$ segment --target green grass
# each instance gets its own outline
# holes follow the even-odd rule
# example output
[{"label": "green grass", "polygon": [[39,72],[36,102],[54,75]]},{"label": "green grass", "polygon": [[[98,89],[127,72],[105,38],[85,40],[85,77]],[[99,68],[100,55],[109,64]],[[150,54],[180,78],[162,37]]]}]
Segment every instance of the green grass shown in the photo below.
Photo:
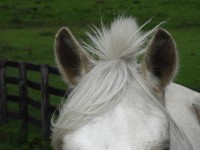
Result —
[{"label": "green grass", "polygon": [[137,1],[139,0],[128,0],[123,2],[119,1],[111,0],[106,1],[102,0],[98,2],[94,0],[88,0],[84,2],[71,0],[66,1],[62,0],[54,1],[56,0],[44,1],[37,0],[29,1],[21,1],[13,0],[8,1],[2,0],[0,3],[0,58],[21,61],[28,61],[34,63],[47,63],[55,66],[54,59],[53,46],[54,36],[57,30],[62,26],[68,26],[73,32],[77,38],[86,39],[85,32],[91,24],[100,25],[100,16],[107,25],[113,18],[119,14],[125,14],[135,16],[138,20],[140,25],[153,16],[153,21],[144,29],[148,30],[163,20],[168,20],[166,24],[163,27],[168,29],[172,34],[176,40],[179,51],[181,63],[180,72],[176,82],[192,88],[199,88],[200,84],[198,76],[200,74],[199,63],[198,59],[200,54],[199,49],[200,48],[199,35],[200,15],[199,10],[200,2],[197,0],[190,1],[184,0],[174,0],[169,1],[165,0],[157,1],[152,1],[150,4],[148,0]]},{"label": "green grass", "polygon": [[[63,26],[68,26],[78,39],[86,40],[85,31],[93,24],[99,27],[100,21],[100,17],[107,25],[119,14],[131,15],[136,17],[140,25],[149,19],[153,17],[152,22],[144,28],[145,30],[149,30],[163,20],[167,20],[167,23],[162,26],[168,30],[173,36],[176,42],[180,57],[180,62],[179,73],[177,76],[175,81],[185,86],[192,88],[200,88],[200,40],[199,42],[200,36],[200,12],[199,14],[200,0],[195,0],[191,1],[187,0],[155,0],[150,2],[149,0],[128,0],[124,1],[116,0],[87,0],[83,1],[79,0],[50,0],[46,1],[38,0],[25,1],[11,0],[0,0],[0,59],[6,59],[18,61],[27,61],[32,63],[43,64],[47,63],[55,66],[53,48],[54,36],[58,29]],[[9,123],[4,126],[0,126],[0,149],[40,149],[46,149],[50,149],[48,141],[47,142],[43,142],[40,131],[31,126],[30,130],[30,134],[25,142],[17,140],[20,127],[20,123],[18,121],[10,120]],[[62,82],[60,78],[52,75],[50,78],[50,84],[56,86],[65,89],[66,85]],[[39,81],[41,77],[36,73],[30,72],[27,77],[35,81]],[[33,90],[29,89],[32,96],[39,101],[40,99],[40,94]],[[18,89],[14,86],[10,85],[8,89],[10,93],[17,93]],[[58,98],[51,96],[52,99],[51,104],[57,104]],[[18,110],[17,105],[9,104],[9,109],[13,109]],[[17,72],[9,69],[8,74],[17,76]],[[37,111],[31,108],[30,111],[35,115],[39,114]]]},{"label": "green grass", "polygon": [[3,150],[43,150],[48,150],[52,149],[50,147],[49,141],[48,139],[44,139],[40,134],[40,130],[39,128],[32,125],[29,125],[30,131],[27,135],[22,134],[21,130],[20,129],[20,121],[16,120],[9,119],[8,123],[6,124],[6,128],[1,127],[0,130],[1,130],[0,139],[0,149]]},{"label": "green grass", "polygon": [[179,53],[180,57],[179,62],[180,62],[179,66],[179,70],[178,74],[175,81],[183,85],[191,88],[195,88],[200,89],[200,76],[199,78],[200,72],[200,42],[199,44],[200,35],[196,33],[200,33],[200,29],[194,29],[188,28],[186,29],[170,29],[170,31],[176,40],[177,46]]}]

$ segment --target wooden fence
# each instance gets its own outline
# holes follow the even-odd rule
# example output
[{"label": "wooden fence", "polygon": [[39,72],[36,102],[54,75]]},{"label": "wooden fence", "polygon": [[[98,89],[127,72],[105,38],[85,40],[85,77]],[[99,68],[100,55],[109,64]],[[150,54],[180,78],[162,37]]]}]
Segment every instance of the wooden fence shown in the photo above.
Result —
[{"label": "wooden fence", "polygon": [[[50,133],[50,116],[56,109],[56,107],[49,104],[49,100],[50,94],[60,97],[64,95],[68,95],[68,93],[63,90],[53,87],[49,85],[49,75],[52,74],[59,75],[57,68],[50,66],[46,64],[42,65],[38,65],[24,62],[16,62],[12,61],[0,60],[0,124],[3,124],[7,122],[8,118],[12,118],[21,120],[21,126],[22,132],[27,133],[29,123],[42,128],[42,133],[44,137],[48,137]],[[37,101],[33,99],[28,96],[28,87],[37,90],[41,91],[41,101]],[[35,108],[40,109],[42,115],[41,120],[35,118],[28,113],[28,106],[30,105]],[[42,80],[38,83],[27,78],[27,71],[32,71],[39,72]],[[10,84],[14,84],[19,86],[19,94],[15,95],[7,93],[7,86],[8,82]],[[10,101],[15,103],[19,103],[19,112],[12,112],[7,109],[7,103]],[[6,74],[6,70],[8,67],[13,68],[17,68],[19,71],[19,77],[14,77]]]},{"label": "wooden fence", "polygon": [[[49,85],[49,75],[52,74],[59,75],[57,68],[50,66],[46,64],[42,65],[38,65],[24,62],[17,62],[2,60],[0,60],[0,124],[3,124],[7,122],[8,118],[12,118],[21,120],[21,128],[23,133],[27,133],[28,129],[28,124],[30,123],[34,125],[42,128],[42,133],[44,137],[48,137],[50,133],[50,116],[56,109],[56,107],[49,104],[50,98],[50,94],[60,97],[64,95],[68,95],[70,91],[66,91],[53,87]],[[37,101],[33,99],[28,96],[28,88],[39,90],[41,93],[41,101]],[[39,72],[41,77],[40,83],[35,82],[27,78],[27,71],[32,71]],[[41,120],[35,118],[28,113],[28,107],[29,105],[40,110],[42,115]],[[15,95],[7,93],[7,86],[8,82],[10,84],[14,84],[19,86],[19,91],[18,95]],[[19,112],[12,112],[7,109],[7,103],[10,101],[15,103],[19,103],[20,107]],[[19,71],[19,77],[10,76],[6,74],[6,70],[8,67],[13,68],[17,68]],[[200,90],[195,89],[200,93]]]}]

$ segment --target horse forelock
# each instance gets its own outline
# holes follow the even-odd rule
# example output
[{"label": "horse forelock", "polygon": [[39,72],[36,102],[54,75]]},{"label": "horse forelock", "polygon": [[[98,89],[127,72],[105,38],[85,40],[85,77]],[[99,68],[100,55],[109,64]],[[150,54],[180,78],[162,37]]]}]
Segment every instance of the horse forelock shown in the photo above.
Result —
[{"label": "horse forelock", "polygon": [[[122,62],[109,62],[112,64],[106,63],[98,64],[92,71],[85,76],[75,88],[69,96],[68,100],[64,104],[61,109],[59,117],[56,123],[53,124],[54,128],[54,132],[53,136],[58,137],[53,139],[61,140],[63,136],[70,133],[70,132],[79,128],[93,118],[106,112],[115,106],[121,99],[124,94],[128,84],[129,78],[130,78],[127,69],[126,65]],[[120,65],[121,67],[117,66]],[[59,142],[54,142],[57,143]]]},{"label": "horse forelock", "polygon": [[92,29],[93,33],[87,33],[87,34],[91,40],[91,47],[90,44],[84,43],[85,44],[85,48],[90,52],[94,54],[100,59],[97,60],[104,61],[109,61],[123,59],[123,60],[130,59],[135,59],[136,62],[136,57],[142,52],[144,52],[144,47],[147,40],[152,34],[160,25],[160,24],[151,30],[145,33],[144,34],[141,30],[150,20],[148,21],[140,27],[138,25],[135,19],[131,17],[120,17],[114,21],[111,25],[110,28],[107,27],[102,24],[102,28],[100,29],[99,29],[94,26]]}]

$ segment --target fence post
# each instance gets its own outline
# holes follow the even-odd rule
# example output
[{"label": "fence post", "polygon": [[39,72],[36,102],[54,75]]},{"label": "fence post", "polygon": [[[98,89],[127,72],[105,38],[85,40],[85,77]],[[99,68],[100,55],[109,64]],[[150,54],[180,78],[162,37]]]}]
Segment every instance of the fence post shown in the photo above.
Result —
[{"label": "fence post", "polygon": [[41,103],[42,117],[42,133],[44,137],[49,137],[50,131],[50,125],[49,108],[49,100],[48,83],[48,66],[46,63],[45,65],[41,65],[41,85],[42,99]]},{"label": "fence post", "polygon": [[6,74],[5,69],[6,61],[4,60],[0,60],[0,124],[4,124],[6,122],[7,118],[7,111],[6,96],[6,89],[5,76]]},{"label": "fence post", "polygon": [[25,135],[27,134],[28,128],[28,109],[27,94],[26,77],[26,63],[24,62],[20,62],[19,65],[19,85],[20,101],[20,115],[22,120],[21,129],[22,133]]}]

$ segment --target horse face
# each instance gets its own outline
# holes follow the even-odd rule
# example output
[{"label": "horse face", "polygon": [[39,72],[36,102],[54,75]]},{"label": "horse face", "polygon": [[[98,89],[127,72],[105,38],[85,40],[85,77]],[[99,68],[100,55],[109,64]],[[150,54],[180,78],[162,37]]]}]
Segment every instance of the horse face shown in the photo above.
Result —
[{"label": "horse face", "polygon": [[[83,126],[66,135],[62,135],[59,144],[57,139],[59,135],[55,136],[53,135],[53,145],[56,150],[62,147],[63,150],[110,150],[126,150],[139,149],[143,150],[150,149],[164,149],[169,142],[168,121],[165,115],[161,110],[157,109],[155,105],[148,104],[147,101],[151,101],[151,97],[147,94],[138,82],[134,80],[130,80],[132,84],[130,86],[124,93],[119,103],[109,111],[102,114],[92,119]],[[177,65],[177,55],[175,43],[169,33],[162,29],[158,29],[154,34],[148,45],[141,67],[138,71],[150,88],[154,91],[155,95],[164,106],[164,98],[165,88],[172,79],[176,71]],[[79,85],[85,74],[92,72],[94,65],[92,63],[90,55],[82,48],[71,33],[68,28],[62,28],[57,34],[55,42],[55,54],[58,67],[66,82],[73,86]]]},{"label": "horse face", "polygon": [[[115,108],[101,116],[97,117],[87,124],[71,134],[64,136],[63,141],[63,150],[98,150],[131,150],[135,149],[140,150],[167,150],[169,147],[169,141],[168,124],[167,120],[162,112],[158,110],[154,109],[150,106],[145,106],[143,102],[132,103],[125,101],[121,103]],[[143,108],[147,109],[144,112]],[[141,106],[135,106],[139,104]]]}]

